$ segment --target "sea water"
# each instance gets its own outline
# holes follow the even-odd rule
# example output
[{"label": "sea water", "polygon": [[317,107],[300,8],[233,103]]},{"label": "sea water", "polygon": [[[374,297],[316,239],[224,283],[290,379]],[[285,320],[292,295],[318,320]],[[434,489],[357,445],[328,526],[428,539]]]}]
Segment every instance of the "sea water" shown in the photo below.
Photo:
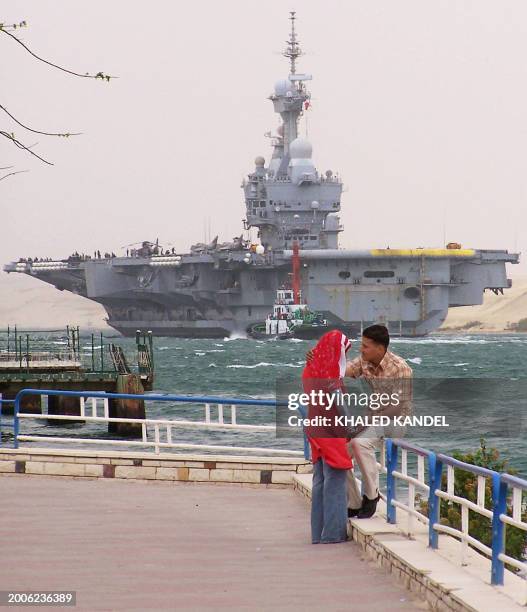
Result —
[{"label": "sea water", "polygon": [[[305,362],[305,353],[316,341],[286,340],[265,341],[236,337],[220,339],[154,338],[155,380],[153,393],[218,396],[251,399],[273,399],[276,395],[276,382],[283,377],[300,379]],[[435,334],[425,338],[393,338],[389,349],[405,358],[413,370],[415,379],[481,379],[485,382],[526,380],[527,334],[465,335]],[[495,433],[488,426],[488,406],[482,406],[479,412],[467,414],[471,426],[450,431],[444,430],[423,431],[412,436],[411,441],[432,450],[451,454],[454,450],[475,451],[479,446],[480,436],[484,435],[488,446],[494,446],[523,477],[527,477],[527,444],[521,427],[505,436],[501,430]],[[303,450],[302,438],[277,438],[266,433],[224,432],[185,429],[178,432],[178,440],[187,443],[245,446],[266,446]],[[23,432],[78,437],[102,435],[100,426],[85,426],[75,425],[59,428],[38,422],[23,422]],[[147,417],[173,419],[204,418],[193,407],[183,404],[147,401]],[[238,422],[271,425],[275,423],[274,409],[269,407],[238,408]],[[519,389],[517,393],[518,422],[527,419],[527,398]],[[132,338],[113,338],[112,342],[120,344],[132,359],[135,342]],[[65,339],[42,332],[40,338],[43,343],[63,343]],[[92,341],[87,337],[81,337],[81,347],[89,362]],[[359,341],[354,341],[348,355],[350,359],[358,355]],[[500,406],[497,400],[491,408],[499,414]],[[107,367],[110,360],[106,353]]]}]

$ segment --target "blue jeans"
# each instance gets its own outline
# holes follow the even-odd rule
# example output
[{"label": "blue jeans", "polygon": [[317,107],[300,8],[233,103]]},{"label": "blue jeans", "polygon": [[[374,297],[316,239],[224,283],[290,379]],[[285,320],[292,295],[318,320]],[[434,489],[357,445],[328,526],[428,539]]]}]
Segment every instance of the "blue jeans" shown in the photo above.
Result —
[{"label": "blue jeans", "polygon": [[347,470],[333,468],[321,458],[313,466],[312,502],[311,511],[311,523],[312,543],[333,543],[347,541],[347,499],[346,486]]}]

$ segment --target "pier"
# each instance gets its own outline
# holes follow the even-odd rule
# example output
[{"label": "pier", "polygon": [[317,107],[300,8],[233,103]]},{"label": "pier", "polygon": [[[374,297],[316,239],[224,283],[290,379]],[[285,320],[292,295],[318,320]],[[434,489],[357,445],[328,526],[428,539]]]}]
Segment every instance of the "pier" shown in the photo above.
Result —
[{"label": "pier", "polygon": [[73,479],[49,477],[0,476],[5,507],[10,511],[3,524],[9,531],[8,542],[10,561],[2,570],[2,583],[13,589],[76,590],[76,610],[300,610],[319,610],[322,596],[324,610],[373,610],[368,601],[387,609],[402,611],[422,610],[416,599],[391,577],[364,558],[356,544],[313,548],[309,541],[309,505],[289,488],[270,488],[257,485],[224,485],[164,482]]},{"label": "pier", "polygon": [[[154,381],[153,337],[151,333],[136,332],[135,362],[132,366],[121,346],[107,341],[102,333],[83,336],[82,341],[89,344],[82,346],[80,328],[68,326],[63,334],[50,339],[49,332],[20,331],[16,327],[7,329],[0,337],[3,348],[0,352],[0,395],[5,400],[13,400],[19,391],[29,387],[37,389],[59,389],[73,391],[119,392],[137,395],[151,389]],[[47,403],[44,409],[48,415],[82,416],[81,398],[61,395],[46,397],[25,395],[20,404],[20,413],[43,414],[43,398]],[[132,399],[110,401],[109,409],[112,416],[132,418],[145,418],[144,402]],[[110,427],[110,431],[130,435],[141,435],[135,426],[128,424]],[[10,411],[12,404],[8,402],[3,405],[4,414]]]}]

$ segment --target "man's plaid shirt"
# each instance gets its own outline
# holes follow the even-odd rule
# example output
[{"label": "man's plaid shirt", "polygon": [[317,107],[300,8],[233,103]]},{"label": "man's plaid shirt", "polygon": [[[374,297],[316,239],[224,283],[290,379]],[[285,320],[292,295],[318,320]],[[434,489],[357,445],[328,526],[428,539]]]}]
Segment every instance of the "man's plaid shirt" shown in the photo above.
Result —
[{"label": "man's plaid shirt", "polygon": [[412,381],[413,373],[412,369],[403,358],[387,350],[382,360],[377,366],[363,359],[359,356],[347,364],[346,375],[353,378],[362,378],[367,379],[373,391],[377,393],[399,393],[399,398],[401,411],[400,415],[407,415],[411,413],[412,395]]}]

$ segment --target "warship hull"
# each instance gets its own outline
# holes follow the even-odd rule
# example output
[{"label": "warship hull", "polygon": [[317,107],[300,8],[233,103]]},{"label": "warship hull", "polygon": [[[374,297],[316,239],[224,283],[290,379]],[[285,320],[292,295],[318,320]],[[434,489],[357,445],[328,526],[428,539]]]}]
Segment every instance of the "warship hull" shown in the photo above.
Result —
[{"label": "warship hull", "polygon": [[[10,264],[5,267],[5,271],[29,274],[62,290],[67,290],[100,303],[108,313],[107,323],[125,336],[134,336],[137,329],[150,329],[155,335],[188,338],[221,338],[234,334],[245,335],[248,327],[265,319],[274,302],[277,288],[290,280],[292,251],[285,250],[259,258],[255,255],[248,264],[244,253],[187,254],[173,260],[157,256],[60,262]],[[485,290],[500,292],[512,285],[506,274],[506,263],[517,263],[518,255],[502,251],[431,249],[398,250],[392,249],[355,251],[340,249],[300,250],[300,276],[303,295],[313,310],[322,314],[332,328],[339,328],[351,335],[359,334],[364,326],[380,322],[387,325],[392,335],[416,337],[424,336],[438,329],[446,318],[449,308],[481,304]]]}]

